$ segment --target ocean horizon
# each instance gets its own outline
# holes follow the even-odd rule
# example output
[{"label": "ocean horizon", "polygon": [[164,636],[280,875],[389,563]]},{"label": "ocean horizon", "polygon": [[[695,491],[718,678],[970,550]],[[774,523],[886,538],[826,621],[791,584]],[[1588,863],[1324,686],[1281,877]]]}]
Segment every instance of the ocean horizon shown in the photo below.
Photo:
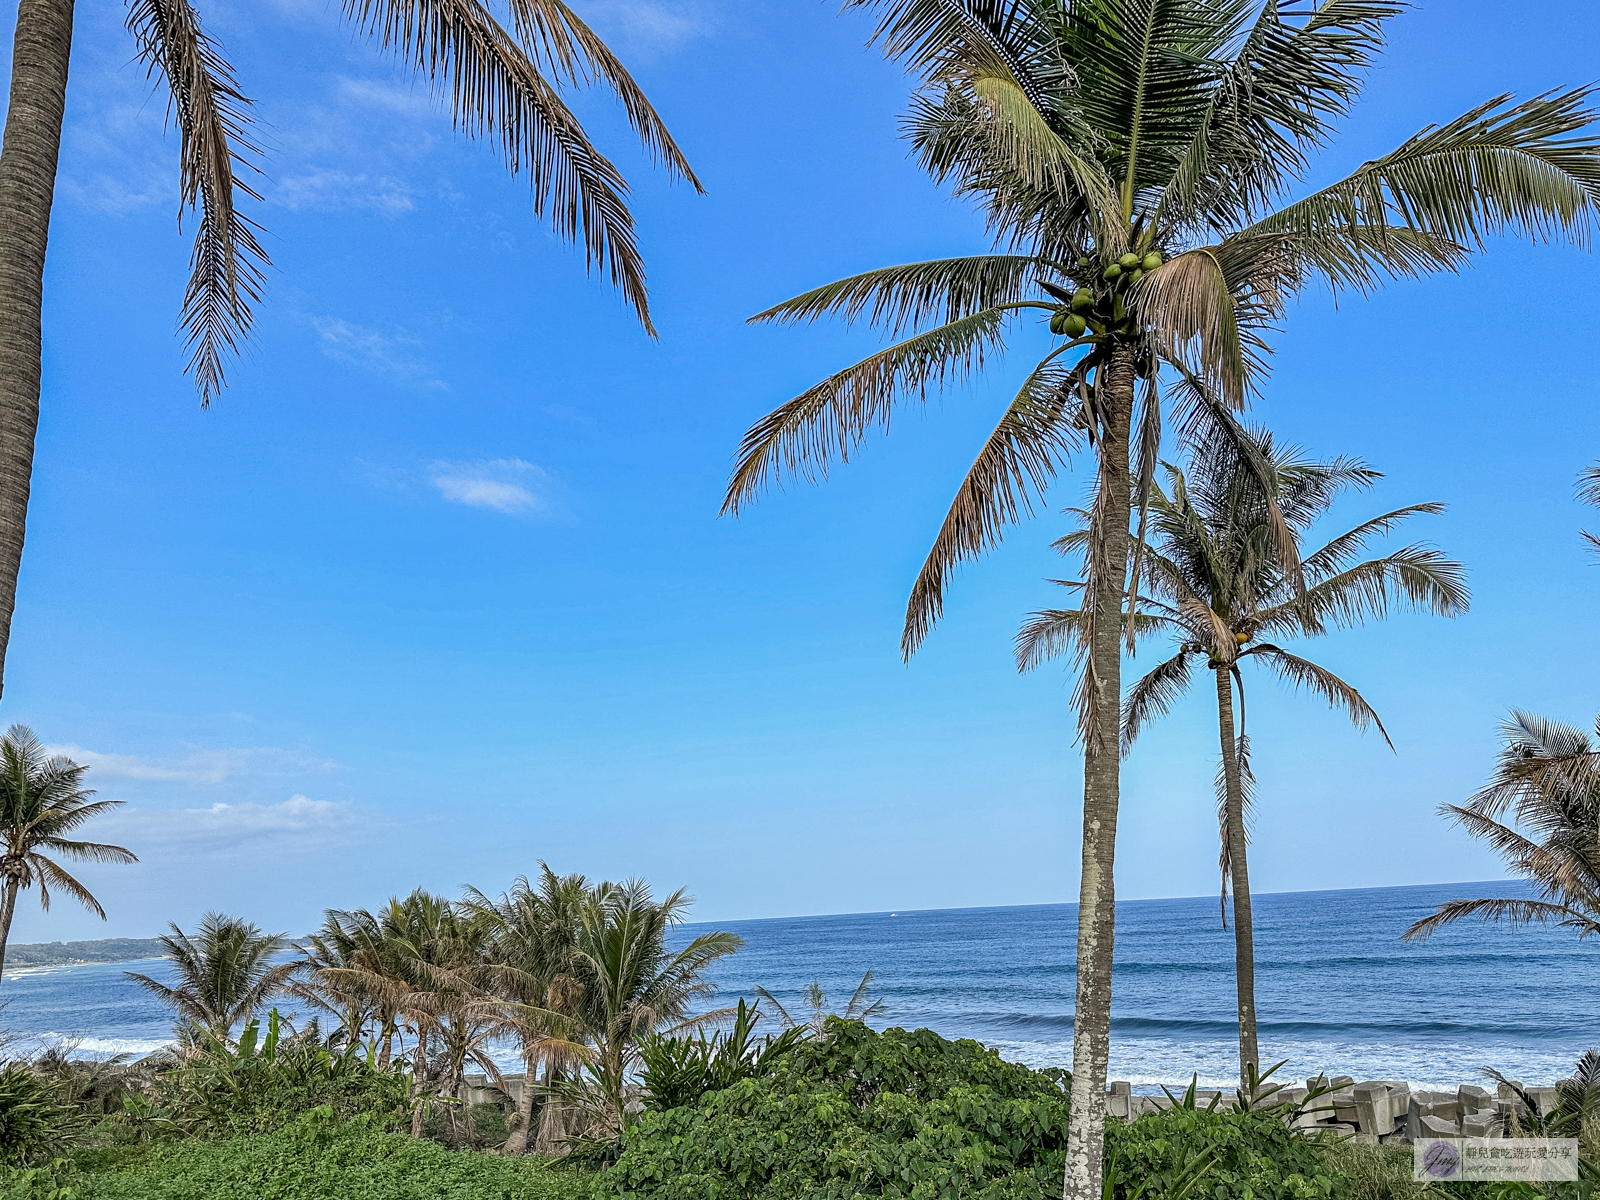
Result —
[{"label": "ocean horizon", "polygon": [[[1278,1077],[1293,1081],[1323,1071],[1437,1087],[1479,1081],[1486,1066],[1535,1084],[1564,1077],[1582,1052],[1600,1044],[1600,949],[1566,930],[1459,924],[1415,945],[1399,941],[1404,929],[1443,900],[1480,895],[1527,895],[1518,880],[1255,894],[1259,1041],[1264,1065],[1287,1060]],[[879,1026],[927,1027],[947,1037],[973,1037],[1013,1060],[1036,1066],[1070,1066],[1075,977],[1075,903],[980,908],[890,911],[686,924],[675,933],[680,944],[708,929],[727,929],[745,938],[745,948],[712,968],[719,1006],[766,988],[798,1016],[805,984],[820,981],[832,1007],[843,1008],[866,969],[874,972],[873,994],[887,1005]],[[1111,1075],[1147,1092],[1198,1077],[1202,1086],[1232,1086],[1238,1070],[1231,933],[1222,930],[1218,899],[1214,896],[1119,901],[1113,1001]],[[65,1041],[85,1055],[145,1054],[170,1041],[171,1013],[122,975],[129,963],[8,969],[0,996],[0,1027],[10,1032],[13,1056]],[[142,960],[144,973],[167,978],[162,960]]]}]

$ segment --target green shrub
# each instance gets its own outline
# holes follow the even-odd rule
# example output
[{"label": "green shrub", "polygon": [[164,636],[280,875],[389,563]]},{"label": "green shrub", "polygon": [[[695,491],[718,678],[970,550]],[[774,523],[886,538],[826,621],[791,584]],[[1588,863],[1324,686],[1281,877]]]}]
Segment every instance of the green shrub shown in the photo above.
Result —
[{"label": "green shrub", "polygon": [[640,1042],[644,1106],[655,1112],[696,1103],[706,1092],[725,1089],[741,1079],[768,1074],[780,1058],[791,1053],[807,1034],[807,1026],[794,1026],[771,1038],[758,1038],[753,1034],[761,1014],[740,998],[731,1029],[690,1037],[650,1036]]},{"label": "green shrub", "polygon": [[25,1164],[49,1153],[76,1135],[82,1123],[75,1111],[57,1103],[51,1086],[26,1065],[13,1063],[0,1072],[0,1164],[11,1165]]},{"label": "green shrub", "polygon": [[[874,1032],[859,1023],[832,1020],[823,1038],[802,1044],[765,1074],[704,1095],[693,1105],[646,1114],[626,1131],[622,1156],[601,1178],[603,1192],[643,1200],[852,1200],[856,1197],[893,1197],[917,1200],[1039,1200],[1060,1195],[1064,1167],[1069,1079],[1064,1071],[1036,1071],[1008,1062],[974,1041],[948,1041],[927,1030]],[[1222,1113],[1178,1109],[1109,1125],[1106,1155],[1126,1196],[1172,1194],[1181,1179],[1196,1200],[1319,1200],[1345,1196],[1341,1181],[1324,1167],[1315,1146],[1293,1136],[1274,1112]]]},{"label": "green shrub", "polygon": [[354,1044],[333,1052],[312,1038],[282,1037],[278,1013],[272,1010],[264,1038],[255,1019],[246,1024],[234,1046],[202,1030],[193,1056],[162,1073],[157,1090],[157,1110],[146,1116],[153,1120],[166,1120],[185,1131],[216,1136],[268,1132],[310,1110],[328,1106],[342,1119],[366,1113],[396,1121],[406,1105],[410,1079],[401,1068],[379,1071]]},{"label": "green shrub", "polygon": [[1037,1072],[1006,1062],[974,1041],[950,1042],[926,1030],[873,1032],[862,1024],[831,1019],[823,1037],[804,1043],[774,1065],[772,1072],[705,1095],[695,1105],[646,1114],[624,1134],[624,1152],[602,1179],[611,1194],[663,1200],[696,1200],[756,1196],[765,1200],[865,1196],[1003,1198],[1059,1195],[1067,1117],[1064,1072]]},{"label": "green shrub", "polygon": [[[118,1168],[82,1171],[56,1182],[71,1187],[73,1200],[589,1200],[593,1177],[575,1171],[554,1169],[541,1158],[506,1158],[468,1151],[451,1151],[435,1143],[377,1129],[367,1116],[342,1124],[327,1110],[311,1112],[272,1134],[243,1136],[223,1141],[190,1140],[137,1148]],[[27,1198],[17,1171],[0,1188],[4,1200]]]}]

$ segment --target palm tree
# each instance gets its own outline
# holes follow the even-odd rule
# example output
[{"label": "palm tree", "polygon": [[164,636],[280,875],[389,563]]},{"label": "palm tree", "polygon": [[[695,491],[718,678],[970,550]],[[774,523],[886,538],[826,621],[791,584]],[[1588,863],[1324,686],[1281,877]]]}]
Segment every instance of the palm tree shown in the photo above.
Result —
[{"label": "palm tree", "polygon": [[[1380,719],[1356,689],[1328,670],[1259,637],[1311,637],[1386,616],[1392,606],[1411,605],[1451,617],[1465,610],[1468,601],[1461,565],[1422,545],[1409,545],[1379,558],[1355,562],[1368,540],[1391,532],[1412,515],[1441,513],[1441,503],[1413,504],[1367,520],[1303,558],[1299,541],[1345,489],[1370,487],[1382,475],[1358,460],[1309,461],[1292,447],[1278,447],[1266,431],[1248,433],[1249,454],[1227,441],[1194,448],[1188,473],[1167,465],[1168,490],[1151,489],[1150,532],[1138,633],[1172,633],[1178,652],[1137,680],[1123,703],[1122,744],[1125,755],[1144,726],[1167,711],[1192,682],[1191,667],[1203,661],[1215,673],[1220,752],[1218,776],[1223,917],[1226,928],[1228,890],[1232,883],[1241,1079],[1247,1088],[1259,1076],[1246,822],[1253,791],[1244,715],[1243,661],[1255,661],[1292,685],[1310,689],[1347,714],[1358,729],[1374,724],[1388,741]],[[1073,609],[1035,612],[1017,637],[1018,668],[1027,670],[1076,647],[1082,615]],[[1301,572],[1287,572],[1275,547],[1279,517],[1290,531]],[[1088,534],[1081,530],[1056,543],[1063,552],[1083,553]],[[1238,686],[1240,718],[1235,732],[1234,686]]]},{"label": "palm tree", "polygon": [[[561,0],[505,0],[506,23],[479,0],[342,0],[345,19],[420,76],[450,108],[458,131],[493,142],[511,174],[528,173],[536,215],[548,216],[558,236],[583,245],[589,267],[603,270],[652,335],[643,268],[623,176],[591,141],[560,93],[572,85],[601,83],[617,94],[629,122],[654,160],[701,191],[691,168],[645,95],[604,42]],[[259,153],[250,136],[250,105],[219,45],[206,34],[191,0],[130,0],[127,25],[149,76],[168,87],[170,110],[180,133],[180,209],[197,220],[191,270],[181,315],[202,407],[224,386],[223,360],[248,335],[269,262],[255,221],[240,210],[240,200],[261,200],[250,182]],[[0,670],[5,659],[23,545],[40,397],[43,277],[64,110],[73,26],[74,0],[19,0],[9,100],[0,152]]]},{"label": "palm tree", "polygon": [[582,999],[577,956],[578,932],[590,889],[583,874],[558,876],[543,861],[537,887],[521,876],[499,900],[491,900],[476,889],[468,889],[465,907],[486,926],[489,948],[484,1004],[497,1015],[498,1031],[516,1038],[526,1068],[513,1127],[501,1152],[510,1156],[525,1153],[531,1136],[535,1085],[542,1065],[546,1091],[588,1055],[578,1009]]},{"label": "palm tree", "polygon": [[589,1068],[595,1079],[610,1122],[620,1122],[625,1104],[624,1088],[627,1075],[636,1060],[639,1041],[665,1027],[676,1030],[687,1022],[711,1020],[724,1014],[714,1012],[691,1017],[691,1005],[714,994],[715,985],[703,977],[706,967],[743,946],[743,939],[724,930],[701,934],[675,953],[668,947],[668,934],[683,921],[691,901],[682,888],[655,902],[645,881],[636,879],[619,884],[603,883],[589,894],[580,913],[575,954],[582,991],[580,1012],[593,1048]]},{"label": "palm tree", "polygon": [[1409,927],[1402,940],[1424,940],[1447,923],[1469,917],[1521,926],[1533,923],[1552,924],[1576,930],[1580,938],[1600,932],[1600,750],[1581,729],[1515,710],[1503,728],[1504,745],[1491,780],[1463,806],[1444,804],[1439,811],[1500,852],[1510,872],[1536,886],[1540,899],[1494,898],[1452,900],[1439,906],[1434,913]]},{"label": "palm tree", "polygon": [[87,768],[60,756],[49,756],[29,727],[14,723],[0,740],[0,870],[4,882],[0,900],[0,971],[4,965],[5,953],[20,890],[37,886],[41,908],[49,911],[51,887],[61,890],[104,920],[107,914],[96,898],[51,855],[82,861],[128,863],[139,861],[132,852],[120,846],[75,840],[66,836],[92,818],[120,805],[121,801],[91,801],[94,791],[81,786]]},{"label": "palm tree", "polygon": [[179,984],[173,988],[141,973],[125,972],[125,976],[177,1011],[181,1030],[203,1030],[226,1042],[233,1028],[250,1020],[257,1010],[286,989],[299,964],[282,958],[289,945],[285,934],[263,934],[256,925],[216,912],[207,912],[193,935],[187,934],[175,923],[170,924],[171,934],[160,938],[166,958],[176,970]]},{"label": "palm tree", "polygon": [[[1164,417],[1188,432],[1238,438],[1233,414],[1261,374],[1265,336],[1292,296],[1319,278],[1338,291],[1459,267],[1485,236],[1507,230],[1583,241],[1600,198],[1600,144],[1577,135],[1593,120],[1583,88],[1518,103],[1501,96],[1423,132],[1330,185],[1295,198],[1294,189],[1360,90],[1361,78],[1401,0],[847,0],[882,14],[877,38],[923,79],[906,127],[923,166],[982,207],[1002,252],[888,267],[817,288],[759,314],[755,321],[867,320],[901,340],[805,391],[752,426],[742,444],[723,510],[737,513],[779,475],[821,475],[897,409],[974,373],[1002,346],[1017,317],[1048,314],[1059,341],[1031,368],[961,485],[910,594],[901,650],[911,656],[936,622],[953,568],[994,546],[1087,438],[1097,463],[1077,707],[1085,783],[1067,1200],[1099,1200],[1109,1036],[1122,637],[1133,632],[1127,582],[1139,579],[1129,515],[1151,495]],[[1275,549],[1293,572],[1292,541],[1280,524]]]},{"label": "palm tree", "polygon": [[798,1020],[764,987],[757,986],[754,990],[758,997],[770,1004],[786,1029],[800,1028],[809,1030],[811,1036],[821,1036],[825,1031],[827,1019],[832,1015],[847,1021],[863,1021],[886,1012],[885,1000],[869,996],[874,973],[869,969],[864,974],[842,1013],[829,1011],[827,997],[818,980],[811,981],[802,992],[802,1001],[812,1013],[804,1022]]}]

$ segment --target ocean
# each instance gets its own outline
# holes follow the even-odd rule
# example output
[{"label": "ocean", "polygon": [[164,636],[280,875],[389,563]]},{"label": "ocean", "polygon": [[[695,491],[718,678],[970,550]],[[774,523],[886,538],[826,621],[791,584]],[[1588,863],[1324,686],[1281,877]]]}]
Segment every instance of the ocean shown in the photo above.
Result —
[{"label": "ocean", "polygon": [[[1399,941],[1404,928],[1444,899],[1526,893],[1522,885],[1493,882],[1257,895],[1255,901],[1259,1038],[1264,1063],[1288,1060],[1278,1077],[1299,1080],[1320,1071],[1454,1088],[1491,1067],[1529,1083],[1548,1083],[1567,1074],[1581,1052],[1600,1044],[1600,941],[1581,942],[1570,930],[1461,924],[1417,945]],[[735,931],[747,945],[714,969],[720,1005],[763,986],[798,1016],[805,984],[819,980],[832,1007],[842,1008],[868,968],[887,1009],[879,1024],[930,1028],[947,1037],[972,1037],[999,1049],[1003,1057],[1037,1066],[1070,1066],[1074,988],[1075,905],[1041,905],[772,919],[683,926],[683,940],[713,927]],[[1147,1092],[1197,1076],[1202,1086],[1230,1086],[1236,1077],[1232,938],[1220,928],[1217,898],[1124,901],[1118,905],[1111,1075]],[[13,1055],[65,1039],[85,1054],[146,1053],[169,1039],[170,1014],[121,973],[130,968],[165,979],[164,963],[95,965],[7,972],[0,994],[0,1027],[11,1031]]]}]

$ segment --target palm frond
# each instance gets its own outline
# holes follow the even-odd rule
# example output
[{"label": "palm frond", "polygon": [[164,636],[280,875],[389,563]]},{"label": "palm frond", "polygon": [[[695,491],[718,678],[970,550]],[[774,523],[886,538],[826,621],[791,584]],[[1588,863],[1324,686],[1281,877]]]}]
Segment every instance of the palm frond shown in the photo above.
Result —
[{"label": "palm frond", "polygon": [[1406,941],[1425,940],[1446,924],[1468,917],[1476,917],[1485,921],[1503,922],[1514,927],[1536,923],[1548,923],[1577,928],[1582,936],[1600,932],[1600,924],[1590,915],[1562,905],[1542,901],[1506,898],[1483,898],[1485,899],[1451,901],[1440,905],[1433,914],[1414,923],[1401,937]]},{"label": "palm frond", "polygon": [[915,582],[908,601],[901,645],[903,657],[910,660],[942,614],[944,595],[953,569],[961,562],[979,556],[999,542],[1004,528],[1032,514],[1034,496],[1042,493],[1079,442],[1074,422],[1080,407],[1069,386],[1076,372],[1056,364],[1052,354],[1034,368],[1019,390],[963,480]]},{"label": "palm frond", "polygon": [[849,324],[861,318],[896,337],[933,319],[946,324],[1004,304],[1014,303],[1034,294],[1034,284],[1042,276],[1056,277],[1058,269],[1043,260],[1027,255],[980,255],[898,265],[852,276],[807,292],[750,317],[749,322],[805,322],[836,315]]},{"label": "palm frond", "polygon": [[810,481],[826,475],[830,459],[846,462],[871,428],[888,423],[897,397],[906,395],[925,400],[928,389],[966,378],[1001,346],[1000,333],[1006,312],[990,308],[909,338],[825,379],[757,422],[744,436],[723,505],[723,514],[735,513],[778,477],[795,474]]},{"label": "palm frond", "polygon": [[342,0],[347,19],[427,80],[435,93],[448,102],[457,128],[469,137],[494,139],[507,169],[514,175],[528,171],[535,215],[548,216],[558,236],[583,245],[588,268],[604,270],[652,336],[644,269],[627,200],[628,186],[616,167],[593,145],[574,114],[520,46],[478,0]]},{"label": "palm frond", "polygon": [[1560,235],[1585,245],[1600,196],[1600,142],[1574,135],[1593,123],[1596,113],[1587,106],[1594,90],[1589,88],[1547,93],[1516,105],[1505,94],[1487,101],[1445,125],[1424,130],[1387,155],[1362,165],[1353,174],[1253,224],[1242,235],[1285,233],[1304,239],[1307,245],[1326,245],[1353,237],[1371,238],[1374,250],[1384,250],[1394,224],[1453,245],[1482,245],[1485,237],[1512,229],[1547,240]]},{"label": "palm frond", "polygon": [[577,83],[602,82],[617,95],[629,122],[653,160],[703,194],[705,190],[667,128],[638,84],[601,38],[561,0],[508,0],[517,34],[525,46],[539,46],[550,65],[562,77]]},{"label": "palm frond", "polygon": [[1316,633],[1328,622],[1341,627],[1355,627],[1370,619],[1384,619],[1396,603],[1449,618],[1466,612],[1471,598],[1465,582],[1465,568],[1433,548],[1413,544],[1381,558],[1354,565],[1308,588],[1304,596],[1263,610],[1256,619],[1259,628],[1285,632]]},{"label": "palm frond", "polygon": [[1357,729],[1364,729],[1369,725],[1375,726],[1392,750],[1393,744],[1378,716],[1357,690],[1329,671],[1312,662],[1294,655],[1271,643],[1259,643],[1242,652],[1240,658],[1254,655],[1289,683],[1322,696],[1334,708],[1344,711]]},{"label": "palm frond", "polygon": [[192,352],[188,370],[193,373],[203,407],[224,387],[223,354],[235,352],[252,327],[252,305],[260,300],[269,259],[257,237],[259,226],[236,209],[239,194],[260,201],[260,195],[237,176],[237,167],[256,170],[250,160],[260,149],[248,139],[250,100],[240,91],[232,68],[203,29],[189,0],[133,0],[126,20],[149,74],[165,81],[180,134],[180,209],[200,213],[181,319]]},{"label": "palm frond", "polygon": [[1129,753],[1138,735],[1149,722],[1168,713],[1172,705],[1187,689],[1191,681],[1189,671],[1192,651],[1184,649],[1143,675],[1129,690],[1123,702],[1122,729],[1122,754]]}]

